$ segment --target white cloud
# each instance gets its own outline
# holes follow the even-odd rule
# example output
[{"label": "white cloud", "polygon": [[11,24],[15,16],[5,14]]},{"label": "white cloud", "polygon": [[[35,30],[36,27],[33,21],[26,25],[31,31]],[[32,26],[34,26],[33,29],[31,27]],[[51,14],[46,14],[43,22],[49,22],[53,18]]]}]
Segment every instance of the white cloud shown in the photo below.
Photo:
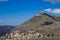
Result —
[{"label": "white cloud", "polygon": [[1,1],[9,1],[7,0],[0,0]]},{"label": "white cloud", "polygon": [[48,2],[49,2],[53,4],[60,3],[60,0],[42,0]]},{"label": "white cloud", "polygon": [[55,13],[60,13],[60,9],[56,9],[52,12]]},{"label": "white cloud", "polygon": [[44,9],[44,11],[53,13],[58,14],[60,14],[60,9],[55,9],[47,8],[49,9]]}]

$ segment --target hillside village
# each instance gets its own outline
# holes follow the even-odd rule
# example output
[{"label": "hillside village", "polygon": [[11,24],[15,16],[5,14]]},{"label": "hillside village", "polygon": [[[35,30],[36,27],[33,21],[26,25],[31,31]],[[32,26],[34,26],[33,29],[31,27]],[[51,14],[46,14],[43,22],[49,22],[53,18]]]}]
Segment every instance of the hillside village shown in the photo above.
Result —
[{"label": "hillside village", "polygon": [[3,40],[23,40],[30,39],[43,38],[50,38],[54,37],[54,34],[46,34],[39,32],[30,31],[26,33],[15,32],[17,33],[11,33],[8,35],[7,33],[5,37],[1,37],[0,39]]}]

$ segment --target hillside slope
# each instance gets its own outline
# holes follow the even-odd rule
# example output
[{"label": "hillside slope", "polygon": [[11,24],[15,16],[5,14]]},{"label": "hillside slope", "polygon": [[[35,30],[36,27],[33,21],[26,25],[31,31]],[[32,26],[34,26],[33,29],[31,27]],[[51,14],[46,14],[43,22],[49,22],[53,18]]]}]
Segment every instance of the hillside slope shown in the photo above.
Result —
[{"label": "hillside slope", "polygon": [[51,16],[45,13],[41,13],[37,15],[32,18],[26,22],[25,22],[14,30],[23,30],[28,31],[33,30],[31,31],[36,30],[40,30],[44,32],[52,29],[53,30],[59,29],[60,27],[60,21],[59,17],[57,17]]}]

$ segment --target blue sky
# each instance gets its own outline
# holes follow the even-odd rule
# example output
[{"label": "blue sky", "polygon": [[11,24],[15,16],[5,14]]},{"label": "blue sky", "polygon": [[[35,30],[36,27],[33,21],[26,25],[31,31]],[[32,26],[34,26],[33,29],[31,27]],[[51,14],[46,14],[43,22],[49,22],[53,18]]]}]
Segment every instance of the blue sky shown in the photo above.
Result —
[{"label": "blue sky", "polygon": [[42,11],[44,9],[49,9],[47,8],[56,9],[60,9],[60,3],[55,3],[55,1],[53,5],[50,1],[38,0],[9,0],[7,1],[0,1],[0,25],[18,25],[26,21],[27,20],[28,20],[34,16],[35,15],[39,13],[41,12],[39,11]]}]

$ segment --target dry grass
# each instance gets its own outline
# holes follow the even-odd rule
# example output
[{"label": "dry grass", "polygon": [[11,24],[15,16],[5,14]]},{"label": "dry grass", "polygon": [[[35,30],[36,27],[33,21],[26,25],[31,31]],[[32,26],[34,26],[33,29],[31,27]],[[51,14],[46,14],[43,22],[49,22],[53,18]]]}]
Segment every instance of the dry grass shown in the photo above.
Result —
[{"label": "dry grass", "polygon": [[[60,40],[60,38],[39,38],[37,39],[29,39],[30,40]],[[23,39],[16,39],[17,40],[23,40]],[[29,40],[28,39],[24,39],[25,40]],[[0,38],[0,40],[1,40],[1,39]],[[13,38],[13,40],[14,40],[14,39]]]},{"label": "dry grass", "polygon": [[28,39],[31,40],[60,40],[60,38],[40,38],[38,39]]}]

